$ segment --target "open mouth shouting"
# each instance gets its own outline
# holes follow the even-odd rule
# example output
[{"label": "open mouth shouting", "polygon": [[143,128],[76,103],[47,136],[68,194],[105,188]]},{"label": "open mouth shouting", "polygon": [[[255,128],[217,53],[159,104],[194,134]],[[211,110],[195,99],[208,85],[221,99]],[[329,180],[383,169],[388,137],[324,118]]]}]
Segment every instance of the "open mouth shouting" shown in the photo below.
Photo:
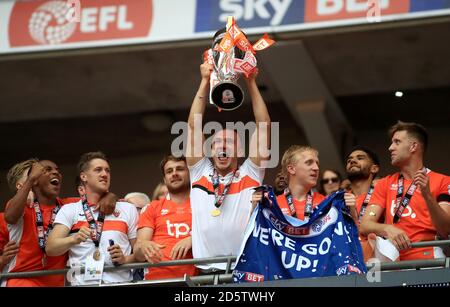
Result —
[{"label": "open mouth shouting", "polygon": [[227,161],[228,157],[226,152],[224,151],[220,151],[222,152],[219,152],[217,156],[219,161],[223,162]]},{"label": "open mouth shouting", "polygon": [[50,181],[50,184],[54,186],[59,186],[60,184],[60,179],[56,178],[52,178]]}]

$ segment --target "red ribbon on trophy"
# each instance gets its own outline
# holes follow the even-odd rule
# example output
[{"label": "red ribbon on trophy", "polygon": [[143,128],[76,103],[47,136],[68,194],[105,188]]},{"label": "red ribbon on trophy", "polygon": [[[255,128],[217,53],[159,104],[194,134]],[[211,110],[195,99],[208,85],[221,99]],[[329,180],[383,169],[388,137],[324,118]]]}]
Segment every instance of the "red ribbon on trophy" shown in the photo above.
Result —
[{"label": "red ribbon on trophy", "polygon": [[246,36],[237,26],[234,17],[229,16],[227,22],[226,28],[217,31],[214,37],[212,48],[205,51],[204,56],[204,61],[214,65],[214,70],[211,74],[210,81],[210,102],[214,104],[221,110],[231,111],[239,107],[244,102],[244,94],[237,82],[241,73],[247,77],[255,71],[257,66],[256,52],[266,49],[275,43],[266,33],[253,45],[249,42]]}]

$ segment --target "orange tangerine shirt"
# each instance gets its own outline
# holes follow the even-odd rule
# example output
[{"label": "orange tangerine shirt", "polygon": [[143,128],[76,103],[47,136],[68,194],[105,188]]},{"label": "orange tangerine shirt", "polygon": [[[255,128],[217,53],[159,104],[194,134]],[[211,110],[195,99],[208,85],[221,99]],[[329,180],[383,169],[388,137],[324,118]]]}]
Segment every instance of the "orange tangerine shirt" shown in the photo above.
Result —
[{"label": "orange tangerine shirt", "polygon": [[[8,228],[11,240],[19,243],[19,250],[16,256],[9,262],[8,272],[22,272],[44,270],[62,269],[66,267],[67,254],[60,256],[53,257],[47,256],[47,263],[44,268],[42,262],[43,253],[39,247],[38,240],[38,236],[36,226],[36,217],[33,205],[26,204],[24,208],[24,214],[14,225],[8,224]],[[64,274],[60,275],[51,275],[29,278],[8,279],[6,283],[7,287],[27,287],[42,286],[46,287],[51,286],[64,286]],[[41,204],[40,207],[43,217],[44,225],[44,231],[47,231],[48,225],[55,205],[45,205]],[[63,206],[74,199],[58,199],[59,203]]]},{"label": "orange tangerine shirt", "polygon": [[[190,202],[189,200],[182,204],[178,204],[170,200],[165,199],[152,201],[141,214],[139,220],[138,229],[146,227],[152,228],[154,230],[152,241],[166,246],[162,249],[163,257],[162,261],[171,261],[170,254],[174,246],[181,240],[191,236],[192,218]],[[186,274],[192,276],[196,274],[196,269],[194,265],[184,265],[180,266],[145,268],[145,279],[149,280],[169,278],[182,277]],[[186,259],[192,259],[192,249],[187,254]]]},{"label": "orange tangerine shirt", "polygon": [[[385,224],[394,225],[404,231],[408,236],[412,242],[416,242],[434,240],[437,233],[430,216],[428,208],[419,188],[416,189],[410,200],[409,204],[405,209],[399,221],[395,224],[392,222],[395,214],[396,199],[398,184],[399,173],[395,173],[380,180],[375,187],[370,203],[380,206],[384,209],[385,217]],[[439,202],[439,198],[443,196],[447,197],[450,193],[450,177],[430,171],[428,174],[431,193]],[[400,252],[400,260],[427,259],[435,257],[435,248],[431,247],[425,248],[415,248]],[[411,181],[404,178],[404,196],[411,184]]]},{"label": "orange tangerine shirt", "polygon": [[[305,216],[304,215],[306,203],[306,199],[301,201],[297,200],[293,197],[295,212],[296,210],[296,215],[298,219],[304,220]],[[283,193],[277,197],[277,201],[281,210],[283,213],[292,216],[291,211],[286,197]],[[315,192],[313,194],[313,208],[314,208],[323,201],[326,197],[319,193]]]},{"label": "orange tangerine shirt", "polygon": [[7,227],[6,221],[4,219],[4,214],[2,211],[0,214],[0,254],[2,254],[3,249],[5,245],[9,242],[9,233]]}]

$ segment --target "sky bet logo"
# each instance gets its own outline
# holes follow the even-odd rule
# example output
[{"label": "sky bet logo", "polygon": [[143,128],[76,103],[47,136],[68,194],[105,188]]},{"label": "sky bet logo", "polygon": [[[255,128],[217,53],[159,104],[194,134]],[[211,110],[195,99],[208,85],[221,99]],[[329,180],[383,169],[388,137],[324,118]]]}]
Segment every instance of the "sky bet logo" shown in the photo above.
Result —
[{"label": "sky bet logo", "polygon": [[196,32],[215,31],[225,26],[227,16],[234,16],[240,28],[277,26],[302,23],[304,14],[304,2],[296,0],[220,0],[216,1],[206,0],[197,0],[196,23]]}]

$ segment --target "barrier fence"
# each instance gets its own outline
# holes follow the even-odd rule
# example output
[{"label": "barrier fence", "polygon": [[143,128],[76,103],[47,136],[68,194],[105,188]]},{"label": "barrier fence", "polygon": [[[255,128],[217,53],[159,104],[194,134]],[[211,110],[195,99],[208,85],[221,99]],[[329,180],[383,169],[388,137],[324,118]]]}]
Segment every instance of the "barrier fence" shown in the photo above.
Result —
[{"label": "barrier fence", "polygon": [[[216,285],[232,282],[231,265],[236,261],[236,256],[225,256],[221,257],[202,258],[167,261],[156,263],[150,263],[146,262],[140,263],[125,264],[120,266],[105,266],[104,271],[110,271],[128,269],[135,269],[156,267],[186,265],[191,264],[197,265],[215,263],[227,263],[226,269],[224,274],[214,274],[179,278],[158,280],[130,282],[114,284],[108,284],[107,286],[149,285],[152,284],[166,285],[184,283],[191,286],[198,285]],[[417,260],[390,262],[384,262],[379,264],[379,271],[409,270],[413,269],[416,270],[434,268],[450,268],[450,257],[445,258],[422,260]],[[0,279],[23,278],[35,277],[49,275],[58,275],[67,274],[71,268],[64,268],[66,269],[33,271],[27,272],[20,272],[4,273],[0,274]],[[440,240],[436,241],[428,241],[412,243],[412,248],[417,248],[433,246],[450,246],[450,240]],[[376,265],[374,264],[368,264],[367,267],[369,271]],[[84,267],[80,267],[80,273],[84,275]]]}]

